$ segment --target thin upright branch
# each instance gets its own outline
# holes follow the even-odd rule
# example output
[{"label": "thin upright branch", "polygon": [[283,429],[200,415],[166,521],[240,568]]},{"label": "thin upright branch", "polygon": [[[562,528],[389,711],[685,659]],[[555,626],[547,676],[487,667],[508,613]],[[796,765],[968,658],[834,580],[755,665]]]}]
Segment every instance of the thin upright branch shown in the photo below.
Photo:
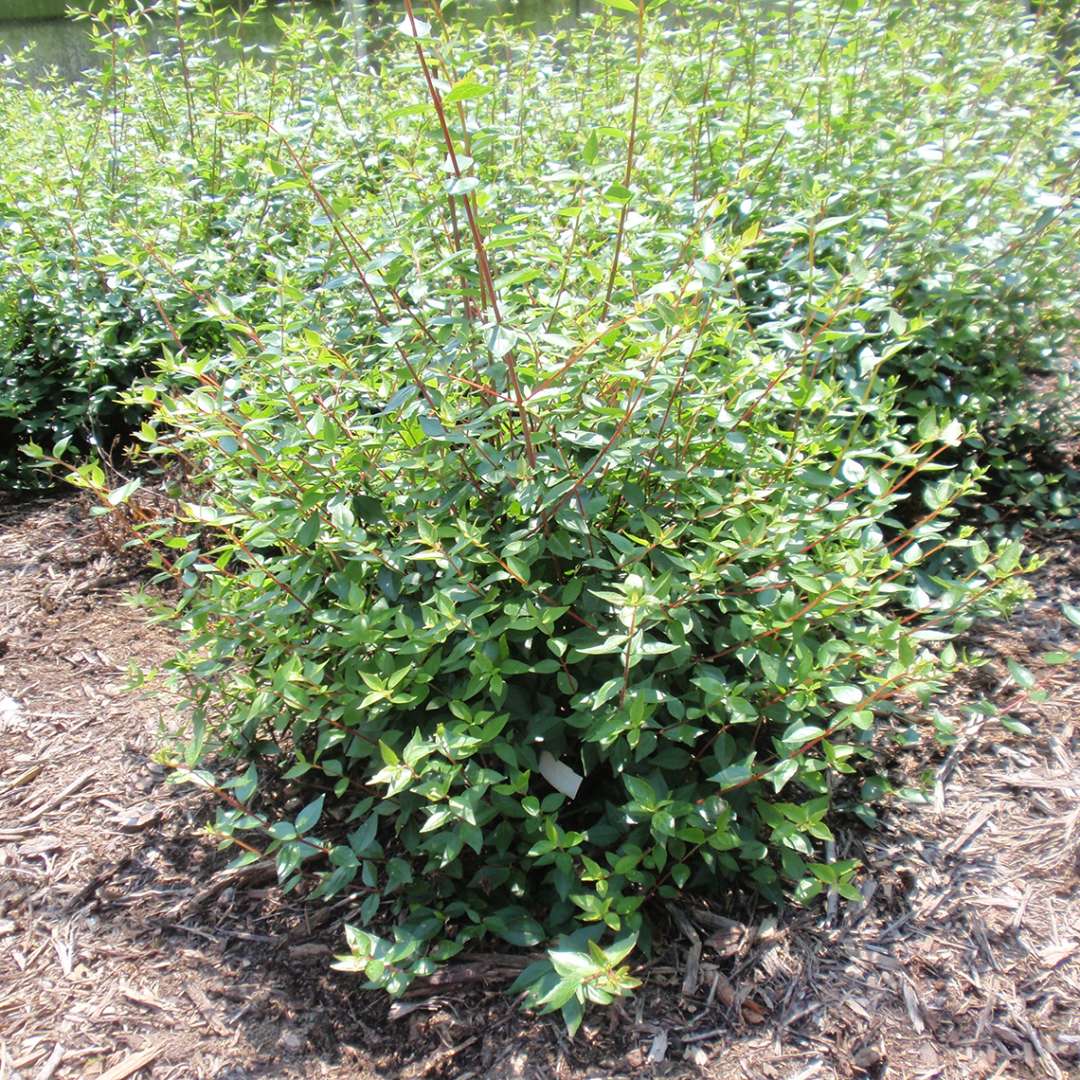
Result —
[{"label": "thin upright branch", "polygon": [[[640,98],[641,80],[644,56],[644,34],[645,0],[638,0],[636,56],[632,111],[626,161],[622,186],[628,190],[632,179],[636,145]],[[616,278],[629,208],[629,198],[623,204],[620,212],[616,235],[616,242],[606,288],[605,296],[600,318],[601,323],[606,318]]]}]

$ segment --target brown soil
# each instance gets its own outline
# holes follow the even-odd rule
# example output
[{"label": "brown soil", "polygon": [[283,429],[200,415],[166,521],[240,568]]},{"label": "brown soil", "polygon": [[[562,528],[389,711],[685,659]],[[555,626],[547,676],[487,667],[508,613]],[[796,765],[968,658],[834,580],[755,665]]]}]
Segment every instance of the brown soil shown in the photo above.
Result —
[{"label": "brown soil", "polygon": [[[112,549],[76,499],[63,499],[0,510],[0,1080],[82,1077],[315,1078],[593,1078],[625,1076],[795,1078],[1080,1076],[1080,665],[1047,665],[1043,653],[1080,645],[1080,631],[1061,616],[1061,600],[1080,606],[1080,540],[1045,542],[1049,562],[1031,579],[1036,595],[1014,619],[987,627],[973,642],[990,659],[934,705],[963,732],[955,748],[899,750],[892,767],[898,778],[933,775],[928,805],[891,804],[876,832],[858,828],[839,834],[836,854],[864,860],[864,904],[784,916],[693,908],[672,912],[667,943],[640,973],[645,986],[625,1009],[593,1013],[572,1043],[556,1021],[523,1015],[502,992],[511,957],[475,957],[395,1006],[327,967],[352,904],[306,906],[254,872],[242,880],[221,872],[226,860],[198,830],[213,812],[205,797],[170,787],[150,758],[162,728],[176,721],[168,698],[125,693],[128,664],[154,665],[170,653],[170,637],[126,601],[138,570]],[[986,695],[1034,731],[1024,738],[960,709]],[[1049,697],[1033,704],[1006,677],[1008,656],[1030,667]],[[930,720],[913,706],[915,724]]]}]

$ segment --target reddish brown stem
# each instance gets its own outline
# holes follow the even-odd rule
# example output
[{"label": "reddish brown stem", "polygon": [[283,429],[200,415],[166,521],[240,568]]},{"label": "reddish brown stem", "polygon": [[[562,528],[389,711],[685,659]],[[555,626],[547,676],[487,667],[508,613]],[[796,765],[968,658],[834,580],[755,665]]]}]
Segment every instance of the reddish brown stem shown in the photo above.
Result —
[{"label": "reddish brown stem", "polygon": [[[624,172],[623,187],[628,189],[632,178],[636,145],[639,110],[641,77],[643,65],[645,0],[638,0],[636,62],[631,119],[626,162]],[[610,269],[604,301],[600,316],[600,323],[606,318],[618,270],[619,261],[629,207],[629,199],[622,204],[617,228],[615,249]]]}]

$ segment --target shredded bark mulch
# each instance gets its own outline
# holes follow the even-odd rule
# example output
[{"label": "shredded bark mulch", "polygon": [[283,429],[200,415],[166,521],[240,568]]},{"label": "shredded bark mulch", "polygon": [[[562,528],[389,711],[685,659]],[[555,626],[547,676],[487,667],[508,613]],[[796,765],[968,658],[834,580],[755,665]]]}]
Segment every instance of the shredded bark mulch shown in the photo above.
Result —
[{"label": "shredded bark mulch", "polygon": [[[876,831],[856,824],[837,833],[837,857],[863,860],[863,903],[781,915],[739,907],[670,909],[670,928],[629,1005],[590,1014],[576,1040],[568,1041],[557,1019],[525,1016],[503,992],[521,956],[473,955],[393,1005],[328,967],[354,900],[316,906],[279,893],[272,870],[222,871],[227,860],[199,830],[213,812],[205,796],[172,788],[151,758],[161,732],[176,723],[175,703],[164,694],[126,692],[131,663],[152,668],[170,654],[173,642],[127,601],[141,570],[104,535],[78,499],[68,497],[0,509],[0,1080],[67,1078],[457,1078],[745,1077],[766,1080],[909,1077],[972,1078],[1080,1076],[1080,665],[1047,664],[1044,654],[1080,646],[1080,631],[1061,615],[1061,601],[1080,606],[1080,538],[1058,533],[1041,541],[1049,561],[1031,580],[1035,596],[1014,619],[983,626],[967,645],[988,658],[932,705],[960,731],[954,747],[898,750],[890,767],[896,783],[926,783],[926,804],[889,803]],[[993,717],[966,715],[962,706],[985,697],[1033,731],[1028,738],[1009,732]],[[1049,697],[1035,704],[1008,679],[1008,657],[1030,668]],[[909,705],[913,726],[930,726],[932,712]]]}]

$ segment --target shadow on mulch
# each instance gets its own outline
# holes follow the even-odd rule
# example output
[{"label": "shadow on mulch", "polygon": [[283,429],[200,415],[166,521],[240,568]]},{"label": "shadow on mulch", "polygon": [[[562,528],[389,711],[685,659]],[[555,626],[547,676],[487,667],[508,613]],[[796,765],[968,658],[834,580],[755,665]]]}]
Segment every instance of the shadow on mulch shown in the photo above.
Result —
[{"label": "shadow on mulch", "polygon": [[[328,967],[353,901],[310,906],[277,890],[272,870],[221,871],[226,860],[198,830],[214,811],[204,794],[166,787],[149,757],[173,705],[162,698],[133,699],[122,690],[128,660],[153,663],[169,653],[170,639],[123,605],[122,562],[70,500],[34,504],[0,516],[0,627],[0,1023],[0,1077],[152,1076],[244,1080],[255,1077],[568,1078],[640,1076],[781,1078],[931,1076],[965,1078],[1080,1075],[1080,771],[1080,680],[1073,670],[1044,662],[1045,652],[1080,645],[1080,633],[1060,616],[1060,601],[1080,602],[1080,544],[1054,541],[1050,561],[1033,581],[1037,595],[1013,621],[988,627],[976,643],[991,661],[933,704],[960,732],[952,749],[897,752],[895,780],[928,781],[928,805],[892,805],[877,830],[838,829],[837,856],[862,859],[863,903],[785,915],[690,905],[668,911],[669,927],[633,1001],[590,1015],[572,1043],[556,1020],[523,1015],[503,992],[521,958],[487,954],[466,958],[394,1005]],[[962,708],[987,692],[1033,733],[1024,739]],[[1035,703],[1007,684],[1007,657],[1026,665],[1050,693]]]}]

